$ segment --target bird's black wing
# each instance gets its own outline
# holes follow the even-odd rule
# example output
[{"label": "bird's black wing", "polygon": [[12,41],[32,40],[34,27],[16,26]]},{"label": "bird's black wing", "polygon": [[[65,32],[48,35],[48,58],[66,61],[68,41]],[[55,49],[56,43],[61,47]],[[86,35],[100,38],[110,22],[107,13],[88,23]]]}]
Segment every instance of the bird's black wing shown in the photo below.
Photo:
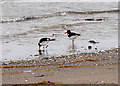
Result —
[{"label": "bird's black wing", "polygon": [[39,42],[42,43],[43,41],[47,41],[48,38],[42,38],[42,40],[41,38]]},{"label": "bird's black wing", "polygon": [[80,34],[74,33],[72,31],[71,35],[76,36],[76,35],[81,36]]}]

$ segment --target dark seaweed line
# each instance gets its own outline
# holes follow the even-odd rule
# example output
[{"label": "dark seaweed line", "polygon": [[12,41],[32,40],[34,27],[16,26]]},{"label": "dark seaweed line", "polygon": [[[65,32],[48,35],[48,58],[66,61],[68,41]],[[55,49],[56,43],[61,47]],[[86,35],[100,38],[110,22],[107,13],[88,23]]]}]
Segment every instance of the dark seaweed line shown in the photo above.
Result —
[{"label": "dark seaweed line", "polygon": [[69,15],[76,14],[89,14],[102,13],[111,13],[120,11],[117,9],[115,10],[101,11],[89,11],[83,12],[71,11],[59,12],[52,14],[47,14],[39,16],[29,16],[25,17],[25,16],[21,18],[15,19],[6,20],[6,19],[0,21],[0,23],[4,23],[13,22],[19,22],[32,20],[46,18],[54,17],[61,16],[65,16],[69,14]]}]

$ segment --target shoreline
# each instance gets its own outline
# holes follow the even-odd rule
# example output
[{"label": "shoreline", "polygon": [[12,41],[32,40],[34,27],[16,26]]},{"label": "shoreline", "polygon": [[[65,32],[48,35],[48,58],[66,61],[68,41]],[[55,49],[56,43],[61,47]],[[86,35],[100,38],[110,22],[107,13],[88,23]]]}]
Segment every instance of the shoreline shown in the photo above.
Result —
[{"label": "shoreline", "polygon": [[[33,61],[33,60],[29,62],[26,64],[17,64],[1,65],[0,68],[4,69],[2,74],[3,76],[2,78],[3,84],[39,84],[45,81],[47,82],[43,84],[51,84],[46,81],[54,82],[54,84],[57,84],[57,82],[61,84],[118,84],[118,60],[118,48],[115,49],[102,51],[103,52],[93,53],[84,53],[66,56],[56,57],[47,58],[43,58],[39,60]],[[92,78],[94,79],[89,79]],[[104,77],[105,75],[105,79]]]},{"label": "shoreline", "polygon": [[[0,67],[7,65],[14,66],[18,66],[16,65],[20,66],[24,66],[25,64],[25,66],[30,65],[33,63],[33,65],[38,64],[39,64],[40,61],[44,60],[48,60],[55,61],[60,58],[64,58],[64,61],[69,60],[70,60],[71,57],[74,57],[76,59],[81,59],[85,60],[89,59],[87,60],[92,59],[90,60],[94,59],[92,60],[98,60],[102,59],[114,58],[109,54],[113,52],[114,54],[114,52],[118,52],[119,48],[113,48],[115,49],[103,50],[97,52],[85,53],[72,54],[68,55],[53,56],[49,57],[38,58],[36,59],[25,60],[21,60],[11,61],[2,62],[1,61],[2,65],[0,65]],[[111,56],[108,56],[108,58],[105,57],[107,56],[103,55],[103,57],[102,54],[104,54],[105,52],[107,54]],[[100,57],[96,55],[100,55],[101,54],[102,57]],[[118,58],[116,56],[115,54],[115,58]]]}]

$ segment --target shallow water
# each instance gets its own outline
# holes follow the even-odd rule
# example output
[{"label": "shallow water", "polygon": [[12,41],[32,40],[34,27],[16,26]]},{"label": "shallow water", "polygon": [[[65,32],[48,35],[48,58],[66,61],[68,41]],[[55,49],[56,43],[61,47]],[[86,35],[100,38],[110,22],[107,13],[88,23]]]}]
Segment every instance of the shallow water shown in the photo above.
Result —
[{"label": "shallow water", "polygon": [[[2,3],[2,13],[3,15],[0,21],[2,24],[2,34],[0,38],[2,38],[2,61],[9,60],[31,59],[35,59],[43,57],[47,57],[63,55],[70,54],[85,52],[96,52],[100,50],[104,50],[113,48],[118,47],[118,7],[117,3],[102,3],[98,2],[94,3],[88,3],[82,2],[76,3],[70,2],[72,3],[63,2],[59,3],[51,2],[53,3],[22,2],[6,2]],[[56,40],[49,43],[49,45],[46,51],[41,53],[43,55],[39,55],[38,49],[38,45],[37,44],[40,38],[43,38],[41,37],[46,37],[55,38]],[[76,39],[74,48],[72,47],[72,43],[70,39],[64,33],[67,29],[71,29],[70,30],[81,34],[81,36]],[[92,39],[95,39],[93,40],[100,42],[97,44],[89,44],[88,41]],[[90,19],[93,18],[95,19],[92,21],[85,21],[85,19]],[[88,49],[88,46],[92,46],[92,49]],[[95,20],[98,19],[103,19],[99,21]]]}]

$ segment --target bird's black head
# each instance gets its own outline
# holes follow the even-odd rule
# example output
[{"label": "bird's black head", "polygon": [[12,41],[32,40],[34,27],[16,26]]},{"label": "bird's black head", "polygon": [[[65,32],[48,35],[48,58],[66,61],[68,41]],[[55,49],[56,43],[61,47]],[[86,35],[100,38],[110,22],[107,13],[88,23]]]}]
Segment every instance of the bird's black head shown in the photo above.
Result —
[{"label": "bird's black head", "polygon": [[68,34],[72,32],[70,30],[69,31],[68,29],[67,32]]}]

